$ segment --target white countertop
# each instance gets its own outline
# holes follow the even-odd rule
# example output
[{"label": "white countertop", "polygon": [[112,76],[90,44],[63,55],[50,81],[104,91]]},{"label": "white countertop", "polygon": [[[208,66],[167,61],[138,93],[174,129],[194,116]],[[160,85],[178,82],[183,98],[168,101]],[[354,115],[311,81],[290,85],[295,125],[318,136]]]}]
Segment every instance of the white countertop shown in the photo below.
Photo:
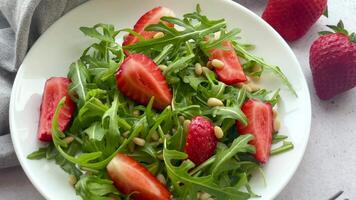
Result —
[{"label": "white countertop", "polygon": [[[329,18],[322,17],[304,37],[296,42],[290,44],[294,52],[297,56],[305,74],[311,91],[312,113],[312,124],[309,143],[303,160],[296,173],[288,185],[277,198],[279,200],[297,200],[301,199],[311,200],[328,199],[340,191],[345,191],[338,199],[356,199],[356,89],[351,90],[339,96],[331,101],[320,101],[315,95],[308,62],[309,50],[311,43],[317,36],[317,32],[325,29],[325,24],[336,24],[340,18],[343,20],[347,30],[356,32],[356,0],[329,0]],[[6,169],[0,170],[0,199],[33,200],[41,200],[43,198],[36,190],[29,181],[20,167]],[[238,2],[259,14],[261,14],[267,1],[263,0],[235,0]]]}]

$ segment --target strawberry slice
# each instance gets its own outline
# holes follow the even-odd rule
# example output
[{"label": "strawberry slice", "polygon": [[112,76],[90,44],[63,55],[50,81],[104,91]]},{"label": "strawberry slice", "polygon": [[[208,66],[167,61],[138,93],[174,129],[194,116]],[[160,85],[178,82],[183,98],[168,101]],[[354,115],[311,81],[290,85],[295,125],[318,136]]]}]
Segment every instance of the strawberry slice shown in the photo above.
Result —
[{"label": "strawberry slice", "polygon": [[188,154],[188,158],[192,161],[197,165],[201,164],[208,159],[214,154],[216,147],[217,143],[217,139],[214,133],[214,127],[211,121],[201,116],[196,116],[198,117],[193,118],[188,128],[188,133],[186,142],[184,150]]},{"label": "strawberry slice", "polygon": [[[155,24],[159,23],[161,18],[165,16],[175,16],[173,11],[167,8],[159,6],[147,12],[142,16],[140,18],[136,23],[133,30],[144,37],[146,39],[152,39],[156,32],[152,31],[144,31],[144,30],[147,26],[151,24]],[[123,43],[123,46],[130,45],[134,44],[139,41],[139,38],[131,34],[129,34],[125,39]],[[173,27],[174,25],[169,23],[165,23],[168,27]]]},{"label": "strawberry slice", "polygon": [[152,96],[156,97],[155,98],[153,107],[157,109],[162,109],[171,104],[172,94],[164,76],[161,71],[155,63],[148,57],[142,54],[131,54],[124,60],[116,74],[116,80],[118,89],[126,96],[135,101],[146,105],[149,101]]},{"label": "strawberry slice", "polygon": [[118,153],[110,162],[107,166],[107,170],[108,174],[120,192],[126,195],[132,194],[130,197],[135,200],[169,200],[171,195],[167,188],[141,164],[130,157],[124,154]]},{"label": "strawberry slice", "polygon": [[71,99],[68,94],[67,88],[70,83],[69,79],[62,77],[52,77],[46,81],[44,89],[40,111],[40,117],[38,133],[38,139],[42,141],[51,141],[52,139],[51,132],[53,115],[60,100],[66,95],[66,100],[64,105],[60,111],[58,119],[59,129],[62,131],[66,130],[70,122],[72,117],[75,110],[75,103]]},{"label": "strawberry slice", "polygon": [[244,113],[248,119],[248,125],[244,126],[237,121],[237,128],[240,134],[254,134],[254,139],[249,143],[254,145],[256,149],[255,158],[262,163],[266,163],[269,158],[272,139],[273,127],[273,115],[272,108],[271,104],[263,102],[259,100],[250,99],[242,105],[241,109]]},{"label": "strawberry slice", "polygon": [[212,56],[208,59],[210,60],[217,59],[223,62],[225,67],[221,68],[215,68],[215,71],[219,80],[229,85],[238,83],[246,81],[247,79],[244,73],[238,57],[237,56],[235,51],[231,43],[231,41],[224,41],[221,49],[217,48],[209,51],[210,55]]}]

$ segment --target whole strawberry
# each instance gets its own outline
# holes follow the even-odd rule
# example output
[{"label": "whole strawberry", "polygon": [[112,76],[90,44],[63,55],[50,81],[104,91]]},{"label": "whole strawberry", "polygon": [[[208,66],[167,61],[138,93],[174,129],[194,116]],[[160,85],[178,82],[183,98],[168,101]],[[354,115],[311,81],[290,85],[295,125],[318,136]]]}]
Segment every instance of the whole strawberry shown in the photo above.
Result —
[{"label": "whole strawberry", "polygon": [[262,18],[272,26],[282,37],[288,41],[293,41],[298,39],[305,35],[312,25],[318,20],[325,10],[327,5],[327,0],[269,0],[266,8],[263,13]]},{"label": "whole strawberry", "polygon": [[312,44],[310,51],[310,66],[312,73],[315,88],[316,92],[320,99],[326,100],[330,99],[336,95],[352,88],[356,85],[356,33],[349,34],[344,28],[342,21],[340,21],[337,26],[327,26],[336,32],[323,31],[325,32],[320,32],[321,36]]},{"label": "whole strawberry", "polygon": [[215,151],[217,143],[217,139],[214,133],[214,127],[211,121],[201,116],[196,116],[198,117],[193,118],[188,128],[188,133],[184,150],[188,154],[188,158],[192,161],[197,165],[202,163],[213,155]]}]

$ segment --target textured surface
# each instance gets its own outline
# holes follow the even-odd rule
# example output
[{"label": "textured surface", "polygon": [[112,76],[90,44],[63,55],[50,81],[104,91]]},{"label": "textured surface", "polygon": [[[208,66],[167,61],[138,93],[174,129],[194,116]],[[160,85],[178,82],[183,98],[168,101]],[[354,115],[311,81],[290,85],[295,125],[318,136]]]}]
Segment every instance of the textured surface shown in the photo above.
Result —
[{"label": "textured surface", "polygon": [[313,80],[317,95],[322,99],[329,99],[338,94],[356,86],[356,43],[350,42],[349,36],[339,33],[335,33],[322,36],[313,43],[310,52],[310,63]]},{"label": "textured surface", "polygon": [[262,17],[264,19],[282,35],[285,39],[289,41],[293,41],[302,37],[322,14],[324,11],[328,0],[273,0],[269,0],[268,5],[265,11],[263,12]]},{"label": "textured surface", "polygon": [[[290,182],[276,200],[313,200],[328,199],[336,193],[343,189],[344,192],[340,198],[342,200],[347,198],[351,200],[356,199],[356,172],[355,168],[356,164],[356,158],[355,154],[356,150],[356,112],[356,89],[351,90],[341,95],[330,101],[320,101],[315,94],[310,72],[308,59],[310,46],[317,36],[317,32],[324,29],[324,24],[336,24],[339,19],[343,19],[347,28],[356,32],[356,21],[354,20],[356,11],[356,0],[329,0],[329,19],[321,18],[302,39],[290,44],[298,58],[308,81],[311,92],[313,114],[310,140],[303,160],[298,170]],[[43,199],[28,180],[20,167],[0,170],[0,199],[33,200],[39,200]],[[266,0],[235,0],[259,14],[261,14],[266,3]]]},{"label": "textured surface", "polygon": [[216,148],[217,142],[214,132],[214,128],[212,123],[204,117],[199,116],[192,119],[192,121],[189,126],[186,144],[184,148],[185,151],[188,155],[189,159],[193,161],[197,165],[202,163],[211,157],[214,152]]}]

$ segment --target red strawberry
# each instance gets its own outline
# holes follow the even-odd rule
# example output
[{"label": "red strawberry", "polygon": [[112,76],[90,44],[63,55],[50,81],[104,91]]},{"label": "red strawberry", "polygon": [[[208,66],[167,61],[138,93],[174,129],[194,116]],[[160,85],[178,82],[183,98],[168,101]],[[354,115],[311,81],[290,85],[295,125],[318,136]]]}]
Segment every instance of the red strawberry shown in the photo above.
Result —
[{"label": "red strawberry", "polygon": [[126,195],[132,194],[130,197],[135,200],[169,200],[171,195],[167,188],[141,164],[128,156],[124,154],[118,153],[110,162],[107,166],[107,170],[108,174],[120,192]]},{"label": "red strawberry", "polygon": [[223,44],[222,48],[220,48],[214,49],[209,52],[212,56],[208,59],[210,60],[217,59],[223,62],[224,63],[224,67],[219,69],[215,67],[215,71],[218,77],[218,79],[226,84],[233,84],[246,81],[247,80],[242,68],[242,67],[234,49],[230,41],[224,41]]},{"label": "red strawberry", "polygon": [[217,143],[217,139],[214,133],[214,127],[211,121],[201,116],[196,116],[198,117],[193,118],[188,128],[188,133],[186,142],[185,147],[185,151],[188,155],[188,158],[192,161],[197,165],[201,164],[208,159],[214,154],[216,147]]},{"label": "red strawberry", "polygon": [[267,6],[262,15],[262,18],[267,22],[285,39],[289,41],[293,41],[298,39],[305,35],[312,25],[318,20],[325,10],[327,5],[327,0],[269,0]]},{"label": "red strawberry", "polygon": [[70,83],[69,79],[62,77],[52,77],[46,81],[42,98],[42,103],[41,105],[40,116],[38,134],[38,139],[42,141],[51,141],[52,139],[51,133],[52,123],[52,119],[56,108],[60,100],[66,95],[66,100],[64,105],[61,110],[58,118],[59,130],[64,131],[68,126],[75,110],[75,103],[71,99],[68,94],[67,88]]},{"label": "red strawberry", "polygon": [[250,99],[242,105],[242,110],[248,119],[248,125],[246,126],[242,125],[241,123],[237,122],[237,128],[240,134],[250,134],[254,135],[254,139],[249,143],[254,145],[256,149],[255,158],[259,161],[263,163],[267,162],[269,158],[272,139],[273,127],[273,115],[272,108],[271,104],[263,102],[259,100]]},{"label": "red strawberry", "polygon": [[[140,18],[136,23],[133,30],[141,35],[146,39],[151,39],[156,33],[157,32],[149,31],[144,31],[144,30],[148,25],[152,24],[156,24],[160,22],[160,18],[164,17],[165,16],[174,16],[174,12],[171,10],[167,8],[159,6],[147,12],[142,16]],[[135,43],[140,39],[131,34],[129,34],[125,39],[122,46],[131,45]],[[170,24],[166,23],[167,26],[172,27],[173,27],[173,24]]]},{"label": "red strawberry", "polygon": [[310,51],[310,65],[313,77],[314,84],[316,92],[320,99],[326,100],[331,98],[340,93],[350,89],[356,86],[356,34],[354,33],[349,36],[347,31],[345,30],[342,22],[340,20],[338,26],[328,26],[336,32],[320,32],[326,35],[320,36],[312,45]]},{"label": "red strawberry", "polygon": [[172,94],[164,76],[161,71],[155,63],[148,57],[142,54],[132,54],[127,57],[121,65],[119,69],[116,74],[116,78],[117,86],[122,93],[133,100],[138,102],[142,104],[147,104],[152,96],[156,97],[155,98],[153,107],[157,109],[162,109],[171,104]]}]

